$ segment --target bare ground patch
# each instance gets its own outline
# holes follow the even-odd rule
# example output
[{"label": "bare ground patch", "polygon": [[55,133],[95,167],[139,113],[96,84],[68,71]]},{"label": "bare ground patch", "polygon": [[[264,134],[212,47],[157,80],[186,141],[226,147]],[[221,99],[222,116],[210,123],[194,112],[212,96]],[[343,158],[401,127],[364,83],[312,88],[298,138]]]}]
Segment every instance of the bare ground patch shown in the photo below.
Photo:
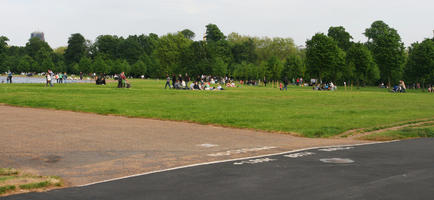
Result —
[{"label": "bare ground patch", "polygon": [[363,139],[367,136],[376,134],[388,131],[392,131],[399,130],[405,128],[412,127],[416,127],[431,126],[434,124],[434,120],[432,119],[421,119],[419,120],[403,122],[386,126],[377,127],[371,128],[367,128],[355,129],[347,131],[334,137],[335,138],[359,139]]}]

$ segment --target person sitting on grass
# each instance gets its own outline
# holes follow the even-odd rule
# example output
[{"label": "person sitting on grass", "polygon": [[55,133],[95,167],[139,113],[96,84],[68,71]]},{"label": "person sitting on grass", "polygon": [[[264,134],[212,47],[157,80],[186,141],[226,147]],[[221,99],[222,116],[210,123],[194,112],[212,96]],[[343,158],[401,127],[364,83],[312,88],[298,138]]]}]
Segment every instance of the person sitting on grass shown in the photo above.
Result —
[{"label": "person sitting on grass", "polygon": [[194,83],[193,90],[201,90],[201,89],[197,81]]},{"label": "person sitting on grass", "polygon": [[182,79],[181,85],[182,89],[186,89],[186,82],[183,80]]},{"label": "person sitting on grass", "polygon": [[434,86],[430,85],[432,86],[428,87],[428,92],[430,93],[434,93]]},{"label": "person sitting on grass", "polygon": [[337,88],[333,83],[332,81],[330,84],[330,88],[329,86],[330,90],[335,91]]},{"label": "person sitting on grass", "polygon": [[106,82],[105,77],[101,72],[99,76],[98,75],[96,81],[96,85],[106,85]]},{"label": "person sitting on grass", "polygon": [[216,89],[219,90],[224,90],[224,88],[219,84],[218,84]]}]

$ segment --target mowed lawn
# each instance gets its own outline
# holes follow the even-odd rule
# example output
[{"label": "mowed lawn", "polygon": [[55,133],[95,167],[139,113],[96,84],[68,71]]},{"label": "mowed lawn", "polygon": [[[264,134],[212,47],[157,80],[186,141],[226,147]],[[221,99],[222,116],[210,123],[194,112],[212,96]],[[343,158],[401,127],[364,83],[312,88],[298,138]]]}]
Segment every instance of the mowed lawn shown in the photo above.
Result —
[{"label": "mowed lawn", "polygon": [[314,91],[309,87],[289,87],[287,92],[281,92],[278,88],[246,86],[238,88],[230,88],[223,91],[189,91],[164,89],[164,81],[150,80],[131,80],[132,88],[128,89],[116,89],[116,83],[111,83],[106,86],[98,86],[94,84],[57,84],[52,88],[46,87],[42,84],[0,84],[0,102],[12,105],[89,112],[103,114],[111,114],[138,117],[174,120],[195,122],[203,124],[216,124],[233,127],[248,128],[261,130],[298,133],[308,137],[326,137],[339,134],[347,130],[358,128],[369,128],[401,122],[430,118],[434,118],[434,94],[410,91],[404,94],[389,93],[386,89],[370,88],[355,89],[346,91],[341,87],[336,92],[324,91]]}]

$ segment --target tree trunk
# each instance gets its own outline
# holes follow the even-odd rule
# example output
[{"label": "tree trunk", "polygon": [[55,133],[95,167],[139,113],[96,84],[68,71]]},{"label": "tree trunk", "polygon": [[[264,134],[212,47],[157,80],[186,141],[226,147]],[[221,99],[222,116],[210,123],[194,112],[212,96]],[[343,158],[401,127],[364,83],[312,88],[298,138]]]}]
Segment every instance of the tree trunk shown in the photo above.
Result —
[{"label": "tree trunk", "polygon": [[391,88],[391,78],[392,77],[388,76],[388,87]]}]

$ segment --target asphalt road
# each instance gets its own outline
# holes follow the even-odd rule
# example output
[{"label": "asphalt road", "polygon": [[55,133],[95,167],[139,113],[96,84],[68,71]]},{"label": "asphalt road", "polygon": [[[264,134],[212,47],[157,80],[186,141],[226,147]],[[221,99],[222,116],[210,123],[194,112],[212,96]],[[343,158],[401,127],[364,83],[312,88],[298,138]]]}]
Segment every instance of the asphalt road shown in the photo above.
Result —
[{"label": "asphalt road", "polygon": [[69,188],[42,193],[31,193],[5,197],[4,199],[60,200],[87,199],[122,200],[145,199],[184,199],[188,200],[203,199],[248,199],[252,200],[277,199],[419,199],[434,199],[434,139],[418,139],[389,143],[338,148],[315,149],[267,157],[213,164],[168,171],[82,187]]}]

